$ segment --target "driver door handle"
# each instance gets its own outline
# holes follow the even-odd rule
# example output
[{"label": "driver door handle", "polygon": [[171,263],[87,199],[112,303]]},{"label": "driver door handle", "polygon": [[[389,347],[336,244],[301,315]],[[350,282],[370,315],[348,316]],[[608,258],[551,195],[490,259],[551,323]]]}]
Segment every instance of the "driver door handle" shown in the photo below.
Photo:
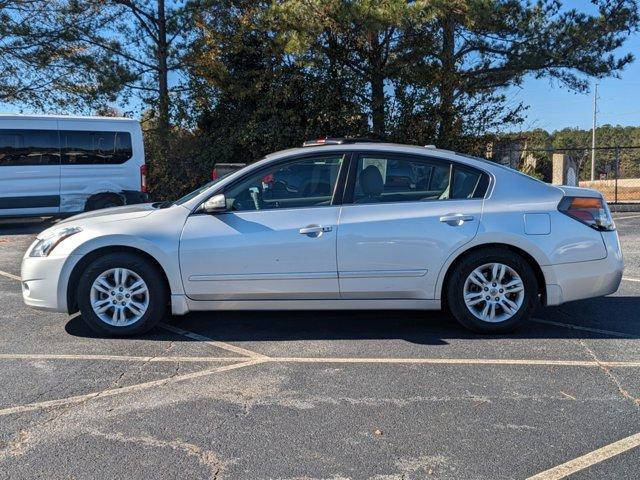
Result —
[{"label": "driver door handle", "polygon": [[308,235],[319,234],[324,232],[328,232],[332,231],[332,226],[327,226],[312,225],[302,228],[299,229],[299,233],[304,235]]}]

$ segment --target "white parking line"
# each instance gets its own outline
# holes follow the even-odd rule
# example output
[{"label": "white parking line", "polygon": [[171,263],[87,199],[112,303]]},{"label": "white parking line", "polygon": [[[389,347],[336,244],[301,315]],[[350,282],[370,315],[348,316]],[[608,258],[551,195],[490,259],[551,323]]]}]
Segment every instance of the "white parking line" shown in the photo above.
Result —
[{"label": "white parking line", "polygon": [[608,445],[570,461],[530,477],[528,480],[559,480],[579,471],[637,447],[640,446],[640,432]]},{"label": "white parking line", "polygon": [[622,279],[623,281],[636,282],[640,283],[640,279],[628,277],[622,277]]},{"label": "white parking line", "polygon": [[589,332],[604,335],[614,336],[624,338],[636,339],[640,337],[639,335],[635,335],[621,332],[614,331],[576,325],[540,319],[533,319],[530,321],[537,323],[550,325],[557,326],[574,330],[586,331]]},{"label": "white parking line", "polygon": [[270,357],[258,353],[220,341],[217,341],[211,338],[164,323],[161,323],[159,327],[169,331],[206,344],[229,351],[252,358],[261,359],[266,359]]},{"label": "white parking line", "polygon": [[0,275],[14,280],[21,281],[21,279],[19,276],[0,270]]},{"label": "white parking line", "polygon": [[262,363],[264,360],[253,359],[248,361],[200,371],[161,379],[128,386],[119,388],[114,388],[92,393],[53,400],[33,403],[0,409],[0,416],[26,412],[62,406],[82,403],[94,399],[134,392],[175,383],[182,381],[201,377]]}]

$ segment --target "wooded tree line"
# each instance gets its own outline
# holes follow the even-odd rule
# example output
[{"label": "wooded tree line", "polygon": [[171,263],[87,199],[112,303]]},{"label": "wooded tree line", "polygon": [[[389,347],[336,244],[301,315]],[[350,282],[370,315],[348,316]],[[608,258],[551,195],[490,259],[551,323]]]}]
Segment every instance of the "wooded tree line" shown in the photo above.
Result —
[{"label": "wooded tree line", "polygon": [[566,88],[585,92],[590,78],[616,75],[634,58],[615,53],[639,22],[637,0],[592,0],[588,13],[566,8],[560,0],[63,0],[0,0],[0,102],[55,112],[129,110],[143,117],[147,131],[147,152],[158,197],[171,197],[204,180],[214,162],[249,162],[273,150],[299,145],[305,139],[323,136],[363,136],[404,143],[431,144],[469,152],[480,147],[478,139],[521,122],[526,106],[505,96],[505,87],[520,85],[526,76],[547,78]]},{"label": "wooded tree line", "polygon": [[[515,155],[519,156],[522,162],[521,167],[526,172],[546,181],[551,181],[552,153],[563,153],[571,156],[578,164],[580,180],[589,180],[590,176],[592,131],[574,128],[566,128],[557,131],[549,132],[539,129],[500,136],[504,146],[511,143]],[[595,167],[597,177],[603,174],[612,179],[616,175],[620,178],[640,178],[640,127],[627,127],[607,125],[596,127],[596,160]],[[529,155],[538,159],[536,171],[527,171],[525,160]]]}]

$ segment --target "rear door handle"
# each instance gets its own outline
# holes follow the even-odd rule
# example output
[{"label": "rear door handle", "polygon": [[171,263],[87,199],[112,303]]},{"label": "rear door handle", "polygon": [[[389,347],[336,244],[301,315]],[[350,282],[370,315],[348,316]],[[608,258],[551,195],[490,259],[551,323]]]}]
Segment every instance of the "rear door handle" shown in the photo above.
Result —
[{"label": "rear door handle", "polygon": [[328,232],[332,231],[332,226],[309,225],[309,226],[299,229],[299,233],[305,235],[313,236],[317,236],[324,232]]},{"label": "rear door handle", "polygon": [[452,226],[459,226],[468,221],[473,221],[474,219],[473,215],[457,214],[449,214],[444,216],[440,217],[440,222],[446,223]]}]

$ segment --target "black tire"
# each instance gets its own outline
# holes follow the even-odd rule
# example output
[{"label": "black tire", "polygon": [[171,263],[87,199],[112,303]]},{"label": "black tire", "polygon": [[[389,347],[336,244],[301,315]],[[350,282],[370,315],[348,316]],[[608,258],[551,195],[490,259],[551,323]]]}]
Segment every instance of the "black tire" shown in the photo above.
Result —
[{"label": "black tire", "polygon": [[104,194],[98,196],[94,198],[90,198],[87,202],[85,210],[90,211],[121,206],[124,204],[122,198],[115,194]]},{"label": "black tire", "polygon": [[[506,333],[516,329],[529,320],[538,301],[538,287],[535,273],[529,263],[522,257],[516,253],[508,250],[496,248],[488,248],[470,253],[455,265],[447,283],[445,292],[448,308],[459,323],[469,329],[478,333]],[[475,269],[489,263],[501,263],[513,269],[520,277],[524,286],[524,296],[522,304],[515,314],[506,320],[494,323],[480,319],[471,312],[464,301],[464,286],[467,278]]]},{"label": "black tire", "polygon": [[[164,317],[167,309],[168,293],[163,277],[163,273],[158,270],[157,266],[142,257],[132,253],[124,252],[115,252],[103,256],[95,260],[88,265],[80,277],[77,295],[77,302],[83,320],[96,333],[106,336],[129,336],[144,333],[155,327]],[[100,319],[91,306],[91,289],[96,278],[104,272],[115,268],[125,268],[137,274],[147,284],[149,304],[146,311],[140,319],[129,325],[123,326],[117,326],[111,325]]]}]

